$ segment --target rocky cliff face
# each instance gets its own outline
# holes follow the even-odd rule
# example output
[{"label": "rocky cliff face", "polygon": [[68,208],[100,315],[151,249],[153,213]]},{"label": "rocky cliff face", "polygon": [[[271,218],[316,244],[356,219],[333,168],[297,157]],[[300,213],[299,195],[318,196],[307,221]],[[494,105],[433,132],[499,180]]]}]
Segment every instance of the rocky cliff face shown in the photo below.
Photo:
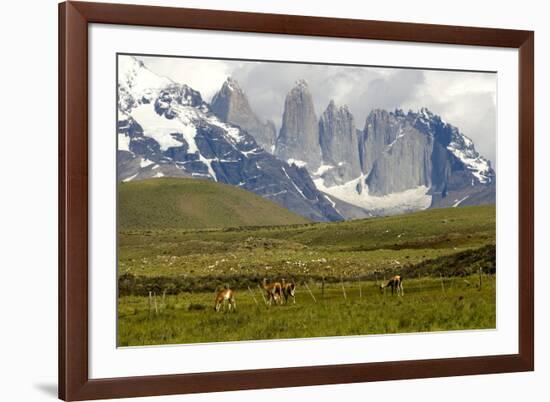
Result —
[{"label": "rocky cliff face", "polygon": [[411,127],[405,126],[398,131],[397,137],[385,148],[374,162],[366,180],[371,195],[380,196],[403,191],[421,186],[430,187],[432,166],[431,159],[434,143],[433,138],[425,135]]},{"label": "rocky cliff face", "polygon": [[468,205],[476,199],[478,203],[491,202],[494,198],[494,190],[495,174],[488,161],[478,154],[472,141],[453,126],[445,122],[438,116],[424,108],[417,112],[410,111],[406,114],[399,110],[392,112],[376,110],[369,114],[359,145],[362,169],[365,179],[360,181],[358,188],[361,191],[366,189],[370,196],[381,197],[422,188],[426,190],[421,197],[430,196],[432,206]]},{"label": "rocky cliff face", "polygon": [[269,199],[296,213],[316,221],[332,221],[343,219],[326,196],[317,189],[306,169],[288,163],[277,158],[263,149],[248,132],[241,127],[221,121],[210,109],[209,105],[201,99],[200,94],[187,86],[159,79],[134,58],[123,56],[119,61],[119,95],[118,126],[118,177],[120,181],[127,181],[166,176],[173,177],[190,177],[216,181],[237,186]]},{"label": "rocky cliff face", "polygon": [[239,126],[255,137],[257,143],[268,152],[272,153],[274,152],[276,137],[277,135],[275,125],[272,121],[262,122],[252,110],[246,95],[239,85],[237,81],[229,77],[224,83],[221,89],[214,96],[211,103],[211,109],[222,121]]},{"label": "rocky cliff face", "polygon": [[326,183],[337,184],[342,184],[357,177],[361,174],[357,131],[355,125],[354,119],[347,106],[337,106],[332,100],[321,116],[319,122],[319,141],[321,149],[322,159],[322,171],[321,175]]},{"label": "rocky cliff face", "polygon": [[319,142],[319,128],[312,97],[307,84],[304,80],[300,80],[296,84],[286,96],[282,121],[282,126],[276,144],[275,153],[281,160],[293,161],[299,165],[306,166],[310,172],[315,170],[320,166],[321,158],[321,154]]},{"label": "rocky cliff face", "polygon": [[367,175],[372,168],[375,161],[381,154],[398,136],[402,125],[400,118],[402,116],[382,110],[374,110],[368,116],[365,124],[364,131],[360,136],[359,143],[359,154],[362,171]]}]

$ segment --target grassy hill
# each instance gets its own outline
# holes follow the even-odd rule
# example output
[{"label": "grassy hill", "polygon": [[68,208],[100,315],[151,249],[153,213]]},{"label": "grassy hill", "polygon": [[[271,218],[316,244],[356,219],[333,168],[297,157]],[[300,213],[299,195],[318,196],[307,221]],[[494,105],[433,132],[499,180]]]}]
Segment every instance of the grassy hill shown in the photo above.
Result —
[{"label": "grassy hill", "polygon": [[245,226],[289,225],[308,223],[307,219],[293,213],[275,203],[249,192],[233,186],[196,179],[182,179],[159,178],[118,184],[118,222],[120,230],[157,229],[197,229]]}]

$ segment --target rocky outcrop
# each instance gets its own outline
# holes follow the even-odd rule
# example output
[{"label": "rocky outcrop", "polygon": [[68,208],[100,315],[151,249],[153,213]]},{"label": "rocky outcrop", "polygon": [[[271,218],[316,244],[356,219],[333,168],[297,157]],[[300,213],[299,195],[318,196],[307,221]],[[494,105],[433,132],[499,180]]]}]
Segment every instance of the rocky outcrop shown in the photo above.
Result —
[{"label": "rocky outcrop", "polygon": [[431,187],[431,173],[433,168],[431,158],[434,145],[433,138],[425,135],[412,127],[407,125],[398,131],[397,137],[389,144],[385,148],[374,162],[366,180],[369,190],[369,194],[377,196],[400,192],[421,186]]},{"label": "rocky outcrop", "polygon": [[478,154],[472,141],[453,126],[445,122],[424,107],[418,113],[410,111],[406,114],[399,110],[394,112],[374,111],[369,115],[360,145],[361,161],[370,194],[379,196],[394,193],[421,186],[429,188],[431,194],[441,199],[445,198],[449,192],[480,192],[475,186],[488,186],[494,182],[494,172],[489,162]]},{"label": "rocky outcrop", "polygon": [[359,142],[359,153],[361,168],[365,175],[369,173],[377,159],[382,153],[397,137],[402,127],[401,117],[405,116],[400,113],[390,113],[384,110],[374,110],[367,117],[363,133],[360,137]]},{"label": "rocky outcrop", "polygon": [[346,106],[336,106],[335,101],[331,101],[321,116],[319,122],[319,140],[321,151],[323,168],[324,172],[322,176],[326,183],[337,184],[342,184],[361,175],[357,130],[356,129],[353,116]]},{"label": "rocky outcrop", "polygon": [[318,121],[315,113],[313,99],[307,84],[304,80],[300,80],[296,84],[286,96],[282,121],[282,126],[277,139],[275,154],[280,158],[284,160],[293,160],[300,164],[304,164],[310,172],[318,168],[321,161],[321,154],[319,142],[319,130]]},{"label": "rocky outcrop", "polygon": [[253,111],[246,95],[237,82],[229,76],[220,89],[214,96],[211,103],[211,109],[221,120],[241,127],[254,137],[257,143],[267,151],[273,153],[277,134],[275,125],[272,121],[262,122]]}]

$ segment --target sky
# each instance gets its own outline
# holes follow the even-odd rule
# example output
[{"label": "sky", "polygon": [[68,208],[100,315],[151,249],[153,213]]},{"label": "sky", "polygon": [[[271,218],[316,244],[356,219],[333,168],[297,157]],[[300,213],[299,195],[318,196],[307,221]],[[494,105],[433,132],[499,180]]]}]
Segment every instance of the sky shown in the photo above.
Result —
[{"label": "sky", "polygon": [[138,56],[151,71],[198,90],[208,103],[229,75],[236,80],[246,94],[253,110],[261,120],[271,119],[280,128],[285,96],[300,78],[306,80],[314,100],[316,115],[320,116],[331,100],[342,105],[346,104],[354,116],[356,127],[363,130],[367,115],[375,108],[390,110],[399,109],[417,111],[424,106],[457,128],[474,141],[476,149],[496,167],[496,107],[497,73],[425,70],[399,68],[329,65],[185,58]]}]

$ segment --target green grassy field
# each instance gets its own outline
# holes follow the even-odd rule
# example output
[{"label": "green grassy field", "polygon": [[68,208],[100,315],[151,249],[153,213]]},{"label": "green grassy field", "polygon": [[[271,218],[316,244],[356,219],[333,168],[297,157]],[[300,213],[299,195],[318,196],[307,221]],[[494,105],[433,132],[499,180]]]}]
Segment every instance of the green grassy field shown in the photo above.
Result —
[{"label": "green grassy field", "polygon": [[[118,340],[120,346],[154,344],[307,337],[464,329],[495,328],[495,206],[436,209],[390,217],[331,223],[310,223],[276,206],[272,215],[267,211],[276,204],[259,201],[242,190],[213,183],[155,179],[139,183],[126,183],[120,187],[119,230],[118,236],[119,324]],[[295,280],[299,290],[297,305],[266,308],[263,304],[257,307],[247,288],[253,289],[258,302],[263,303],[257,286],[263,278]],[[234,314],[215,314],[213,310],[214,291],[225,285],[237,291],[238,312]],[[406,295],[402,298],[380,297],[375,285],[395,274],[403,275]],[[228,216],[233,201],[249,207],[246,218]],[[157,294],[157,310],[161,302],[161,294],[166,293],[164,305],[158,314],[151,314],[148,293]],[[303,283],[308,283],[317,296],[322,282],[326,285],[325,297],[314,303]],[[236,199],[219,197],[227,188],[236,191]],[[480,270],[484,278],[481,290],[476,287]],[[195,200],[192,207],[180,207],[184,200]],[[345,300],[341,288],[342,280],[349,291]],[[224,214],[208,213],[226,208]],[[445,292],[441,286],[441,280],[447,283]],[[151,206],[162,212],[150,213]],[[358,293],[360,283],[363,290],[362,298]]]},{"label": "green grassy field", "polygon": [[192,228],[197,229],[249,225],[283,225],[305,223],[309,221],[272,202],[252,193],[233,186],[203,180],[191,179],[158,178],[118,184],[118,210],[119,228],[126,229],[143,229]]},{"label": "green grassy field", "polygon": [[374,282],[348,282],[344,284],[346,300],[340,284],[327,284],[323,296],[318,283],[310,283],[309,286],[317,301],[315,302],[304,286],[298,286],[296,303],[266,307],[258,288],[252,289],[258,304],[246,288],[236,292],[237,312],[213,312],[213,292],[185,292],[164,298],[157,297],[158,315],[153,307],[149,308],[149,298],[130,296],[121,298],[119,310],[118,344],[123,347],[128,346],[249,340],[378,334],[495,328],[496,319],[495,298],[495,276],[484,274],[480,290],[478,277],[448,278],[443,280],[444,291],[440,279],[427,278],[404,281],[405,297],[391,296],[389,288],[385,295],[381,295]]}]

